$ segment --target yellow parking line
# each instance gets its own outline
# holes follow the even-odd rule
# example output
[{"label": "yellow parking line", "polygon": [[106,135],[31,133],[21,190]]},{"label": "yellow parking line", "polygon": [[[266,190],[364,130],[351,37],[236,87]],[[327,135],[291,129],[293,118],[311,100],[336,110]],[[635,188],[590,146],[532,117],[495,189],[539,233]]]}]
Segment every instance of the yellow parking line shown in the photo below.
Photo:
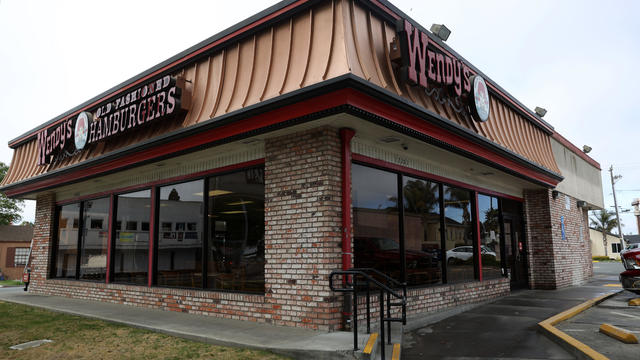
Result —
[{"label": "yellow parking line", "polygon": [[603,286],[610,287],[615,287],[620,288],[622,287],[621,284],[606,284]]},{"label": "yellow parking line", "polygon": [[640,298],[637,298],[633,299],[629,300],[629,301],[628,305],[631,306],[640,306]]},{"label": "yellow parking line", "polygon": [[366,354],[371,354],[371,353],[376,342],[377,336],[378,338],[378,332],[370,334],[370,335],[366,345],[363,351]]},{"label": "yellow parking line", "polygon": [[398,360],[400,359],[400,355],[401,345],[398,343],[397,343],[393,345],[392,360]]},{"label": "yellow parking line", "polygon": [[608,360],[608,358],[585,344],[579,341],[553,326],[578,314],[616,294],[617,293],[611,293],[587,301],[583,303],[549,318],[537,324],[541,327],[541,328],[559,339],[592,359],[599,360]]}]

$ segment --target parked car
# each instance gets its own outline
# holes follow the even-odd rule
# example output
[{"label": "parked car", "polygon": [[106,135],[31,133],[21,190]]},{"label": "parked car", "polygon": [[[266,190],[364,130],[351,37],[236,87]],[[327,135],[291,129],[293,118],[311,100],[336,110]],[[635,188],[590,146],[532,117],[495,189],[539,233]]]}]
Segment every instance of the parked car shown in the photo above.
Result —
[{"label": "parked car", "polygon": [[620,273],[619,278],[623,288],[630,291],[640,295],[640,248],[633,249],[627,250],[621,253],[622,262],[626,270],[624,272]]},{"label": "parked car", "polygon": [[[457,263],[464,262],[473,258],[473,246],[460,246],[449,250],[446,253],[447,259],[447,263],[452,264]],[[483,257],[491,257],[496,258],[496,253],[486,246],[482,244],[481,249],[481,253]]]},{"label": "parked car", "polygon": [[620,252],[621,255],[625,253],[630,250],[636,249],[640,249],[640,243],[634,243],[632,244],[628,244],[628,245],[625,249]]}]

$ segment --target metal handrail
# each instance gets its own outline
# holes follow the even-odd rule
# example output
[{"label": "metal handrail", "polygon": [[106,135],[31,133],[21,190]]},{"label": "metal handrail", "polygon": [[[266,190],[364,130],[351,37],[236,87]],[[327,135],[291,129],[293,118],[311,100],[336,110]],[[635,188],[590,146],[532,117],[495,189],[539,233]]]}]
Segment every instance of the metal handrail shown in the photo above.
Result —
[{"label": "metal handrail", "polygon": [[[357,278],[362,277],[366,283],[366,311],[367,333],[370,333],[370,319],[371,315],[370,302],[371,290],[369,285],[374,284],[380,291],[379,297],[380,311],[381,359],[385,360],[385,334],[384,323],[387,322],[387,331],[388,343],[391,344],[391,322],[400,320],[391,318],[391,306],[402,305],[402,323],[406,326],[406,300],[407,296],[406,283],[402,283],[375,269],[369,268],[353,268],[348,270],[336,270],[331,273],[329,277],[329,287],[333,292],[353,293],[353,319],[352,326],[354,334],[354,351],[358,351],[358,339],[357,320],[358,305],[357,301],[358,297]],[[386,284],[382,283],[372,276],[373,273],[383,279],[387,283],[397,285],[402,287],[402,294],[398,293]],[[342,287],[338,288],[334,287],[334,277],[339,275],[343,276],[344,283],[349,287]],[[391,301],[391,296],[402,301],[398,304],[393,304]],[[387,300],[387,316],[385,319],[385,309],[384,305],[385,297],[385,293]],[[345,276],[353,278],[351,282],[344,278]]]}]

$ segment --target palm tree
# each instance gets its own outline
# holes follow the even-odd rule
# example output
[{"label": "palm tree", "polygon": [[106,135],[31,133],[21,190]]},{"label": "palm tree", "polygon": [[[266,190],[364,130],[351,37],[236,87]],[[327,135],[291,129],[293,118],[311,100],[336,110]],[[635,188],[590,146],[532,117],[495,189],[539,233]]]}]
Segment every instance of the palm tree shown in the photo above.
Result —
[{"label": "palm tree", "polygon": [[605,256],[608,256],[607,243],[606,234],[611,232],[618,224],[617,219],[614,212],[606,210],[601,210],[592,212],[592,216],[590,218],[591,222],[591,226],[598,231],[602,232],[603,236],[603,243],[605,251]]}]

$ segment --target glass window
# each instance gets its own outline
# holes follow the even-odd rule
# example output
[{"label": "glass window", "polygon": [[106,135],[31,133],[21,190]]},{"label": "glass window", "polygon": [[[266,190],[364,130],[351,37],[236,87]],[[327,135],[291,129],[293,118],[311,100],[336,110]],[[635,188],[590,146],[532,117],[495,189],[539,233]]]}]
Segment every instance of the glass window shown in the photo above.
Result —
[{"label": "glass window", "polygon": [[15,248],[14,261],[14,266],[25,266],[27,263],[29,255],[29,248]]},{"label": "glass window", "polygon": [[611,244],[612,246],[612,252],[615,253],[619,253],[621,250],[621,244],[617,243],[613,243]]},{"label": "glass window", "polygon": [[474,238],[474,221],[471,209],[471,192],[465,189],[447,186],[444,186],[445,229],[446,239],[447,283],[453,283],[474,280],[474,254],[473,250]]},{"label": "glass window", "polygon": [[483,279],[488,279],[497,278],[502,276],[501,265],[500,240],[500,221],[498,203],[497,198],[481,194],[478,194],[478,215],[480,223],[481,258]]},{"label": "glass window", "polygon": [[[145,190],[141,191],[119,195],[117,201],[116,224],[126,224],[125,229],[122,229],[120,225],[116,227],[115,234],[115,244],[113,260],[113,281],[138,284],[142,285],[147,284],[149,249],[149,226],[151,207],[151,190]],[[146,229],[143,225],[141,229],[136,226],[140,222],[143,224],[147,224]]]},{"label": "glass window", "polygon": [[61,206],[58,212],[57,243],[55,247],[55,256],[52,276],[58,278],[75,278],[78,252],[78,229],[80,210],[80,203]]},{"label": "glass window", "polygon": [[352,170],[353,227],[354,231],[354,257],[355,267],[362,268],[375,268],[396,279],[401,280],[399,224],[397,175],[393,173],[359,165],[353,163]]},{"label": "glass window", "polygon": [[[203,201],[204,179],[190,182],[160,187],[159,221],[161,225],[158,237],[157,262],[157,285],[183,287],[202,288],[202,263]],[[185,223],[192,223],[191,230],[186,230]]]},{"label": "glass window", "polygon": [[[207,287],[213,289],[221,289],[264,293],[264,168],[256,168],[209,178],[208,208],[209,230],[207,252]],[[198,223],[193,221],[176,223],[176,227],[185,230],[185,236],[195,236],[195,232],[198,228]]]},{"label": "glass window", "polygon": [[408,285],[436,284],[442,283],[442,255],[440,229],[440,202],[439,184],[409,177],[403,177],[404,222],[406,275]]},{"label": "glass window", "polygon": [[81,234],[81,248],[80,271],[79,278],[87,280],[106,280],[106,270],[108,239],[108,234],[109,212],[110,202],[109,198],[101,198],[103,199],[89,200],[84,202],[83,215],[83,228]]}]

